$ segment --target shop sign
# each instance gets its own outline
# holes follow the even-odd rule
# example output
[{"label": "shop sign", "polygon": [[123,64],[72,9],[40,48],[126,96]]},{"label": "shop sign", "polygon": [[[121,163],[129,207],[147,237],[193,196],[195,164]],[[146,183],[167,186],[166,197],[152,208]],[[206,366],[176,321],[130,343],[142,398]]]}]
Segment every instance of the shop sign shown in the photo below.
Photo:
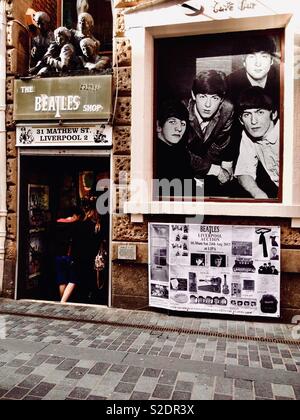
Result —
[{"label": "shop sign", "polygon": [[238,226],[182,224],[178,225],[170,224],[150,223],[149,228],[150,245],[149,250],[149,292],[150,306],[173,310],[248,316],[275,317],[280,317],[280,228],[275,226]]},{"label": "shop sign", "polygon": [[73,126],[70,125],[66,126],[30,126],[26,125],[17,127],[17,138],[16,145],[19,147],[65,146],[97,146],[108,147],[112,146],[112,127],[105,124],[93,124],[95,125]]},{"label": "shop sign", "polygon": [[19,121],[46,120],[108,120],[111,115],[112,89],[112,75],[102,75],[100,76],[66,77],[62,78],[29,79],[15,80],[15,96],[14,101],[15,105],[14,114],[14,120]]}]

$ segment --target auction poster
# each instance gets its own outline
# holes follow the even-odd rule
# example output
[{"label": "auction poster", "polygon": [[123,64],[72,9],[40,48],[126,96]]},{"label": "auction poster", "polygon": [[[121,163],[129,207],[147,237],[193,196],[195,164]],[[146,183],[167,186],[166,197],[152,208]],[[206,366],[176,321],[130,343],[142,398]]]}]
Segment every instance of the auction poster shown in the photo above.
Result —
[{"label": "auction poster", "polygon": [[208,225],[172,224],[150,223],[149,228],[149,302],[150,306],[172,310],[249,316],[280,317],[280,227]]}]

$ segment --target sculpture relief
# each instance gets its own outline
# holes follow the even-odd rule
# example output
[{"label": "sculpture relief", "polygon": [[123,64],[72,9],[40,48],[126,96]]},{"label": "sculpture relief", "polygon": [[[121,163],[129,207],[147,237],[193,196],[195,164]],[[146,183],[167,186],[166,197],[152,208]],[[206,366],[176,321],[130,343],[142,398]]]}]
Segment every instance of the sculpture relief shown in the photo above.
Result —
[{"label": "sculpture relief", "polygon": [[94,18],[86,11],[90,8],[87,0],[77,0],[77,9],[78,15],[77,28],[70,30],[64,27],[57,28],[53,33],[50,29],[50,17],[44,12],[38,12],[33,16],[39,31],[38,35],[32,39],[31,60],[31,67],[29,71],[30,76],[44,77],[55,76],[63,76],[73,74],[94,74],[103,72],[111,67],[111,61],[109,57],[100,55],[100,41],[95,38],[93,33],[94,27]]}]

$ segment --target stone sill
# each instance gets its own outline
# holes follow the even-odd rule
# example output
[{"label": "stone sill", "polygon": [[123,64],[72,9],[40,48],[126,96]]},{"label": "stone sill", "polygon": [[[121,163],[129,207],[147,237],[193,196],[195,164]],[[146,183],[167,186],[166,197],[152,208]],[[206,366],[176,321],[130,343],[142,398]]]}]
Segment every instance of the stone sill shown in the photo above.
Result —
[{"label": "stone sill", "polygon": [[300,205],[287,205],[280,203],[268,203],[216,202],[172,202],[166,201],[136,202],[131,201],[124,203],[124,213],[135,215],[157,214],[184,215],[209,215],[236,216],[259,217],[272,217],[300,219]]}]

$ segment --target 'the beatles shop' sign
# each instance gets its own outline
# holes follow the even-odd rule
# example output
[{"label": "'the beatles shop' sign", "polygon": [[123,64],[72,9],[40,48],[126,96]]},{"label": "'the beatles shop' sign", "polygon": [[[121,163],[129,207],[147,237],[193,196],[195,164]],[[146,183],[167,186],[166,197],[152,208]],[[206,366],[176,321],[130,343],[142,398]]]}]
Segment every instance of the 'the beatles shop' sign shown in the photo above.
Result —
[{"label": "'the beatles shop' sign", "polygon": [[19,121],[48,120],[109,120],[111,113],[112,87],[112,75],[102,75],[100,76],[93,76],[37,79],[19,80],[15,81],[15,99],[14,120]]},{"label": "'the beatles shop' sign", "polygon": [[17,127],[17,140],[16,145],[19,147],[67,146],[97,146],[108,147],[112,146],[112,127],[105,124],[97,124],[93,125],[75,126],[66,125],[62,126],[32,126],[26,125]]}]

